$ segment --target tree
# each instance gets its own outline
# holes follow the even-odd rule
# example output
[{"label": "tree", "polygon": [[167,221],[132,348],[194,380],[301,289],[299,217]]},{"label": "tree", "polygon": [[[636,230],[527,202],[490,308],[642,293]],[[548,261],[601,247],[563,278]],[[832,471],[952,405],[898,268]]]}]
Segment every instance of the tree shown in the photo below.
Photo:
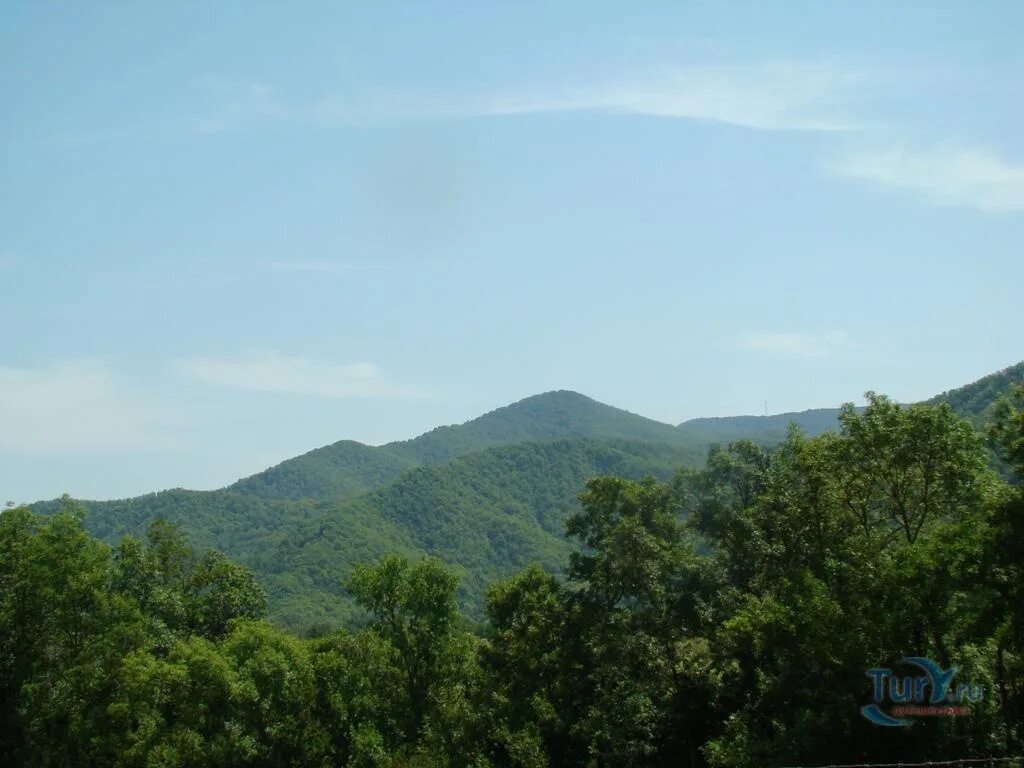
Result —
[{"label": "tree", "polygon": [[[957,661],[966,667],[985,656],[978,620],[989,598],[984,589],[965,591],[965,584],[984,583],[984,553],[988,517],[999,491],[976,433],[945,406],[904,408],[870,392],[865,411],[843,407],[839,432],[808,440],[795,430],[758,470],[754,494],[737,494],[714,462],[699,479],[693,520],[735,589],[724,593],[718,611],[725,617],[711,639],[716,652],[716,677],[724,683],[717,697],[726,726],[704,749],[711,764],[721,766],[759,765],[781,760],[848,761],[867,752],[878,759],[966,754],[984,747],[991,724],[986,715],[961,722],[931,722],[906,734],[879,734],[854,714],[864,696],[864,670],[912,655],[930,656],[947,668]],[[716,515],[699,514],[709,506]]]},{"label": "tree", "polygon": [[572,735],[571,728],[578,720],[581,705],[585,700],[581,676],[574,674],[583,660],[577,617],[567,593],[554,577],[537,566],[532,566],[508,580],[494,584],[488,591],[486,608],[490,632],[480,652],[485,679],[485,707],[490,719],[488,726],[489,751],[497,763],[534,768],[555,764],[571,764],[572,755],[585,753],[586,741]]},{"label": "tree", "polygon": [[581,633],[573,658],[580,676],[573,689],[585,693],[585,706],[572,730],[586,738],[589,755],[598,765],[637,765],[699,763],[699,749],[711,724],[707,709],[710,692],[707,679],[707,646],[701,635],[705,619],[702,607],[709,593],[711,572],[695,553],[693,541],[679,519],[680,508],[672,489],[649,479],[638,483],[616,478],[598,478],[589,482],[581,498],[581,511],[569,519],[566,529],[583,543],[583,551],[571,557],[569,570],[572,623]]},{"label": "tree", "polygon": [[189,612],[193,626],[204,636],[216,638],[226,634],[232,621],[236,619],[262,619],[266,613],[266,594],[250,570],[233,562],[220,552],[211,549],[188,577],[186,586]]},{"label": "tree", "polygon": [[358,565],[346,582],[347,588],[358,604],[373,616],[371,628],[391,645],[404,681],[406,714],[403,725],[406,739],[415,740],[420,734],[431,705],[431,698],[446,681],[455,661],[453,657],[457,612],[455,600],[457,577],[436,559],[425,558],[415,563],[394,554],[381,559],[377,565]]},{"label": "tree", "polygon": [[988,429],[988,440],[996,455],[1012,470],[1013,485],[1005,500],[997,507],[991,526],[986,583],[991,585],[998,596],[986,626],[996,639],[996,684],[1001,708],[1008,722],[1018,724],[1015,728],[1007,728],[1005,743],[1007,750],[1024,748],[1024,730],[1018,725],[1024,722],[1024,386],[1018,386],[997,402],[993,410],[993,420]]}]

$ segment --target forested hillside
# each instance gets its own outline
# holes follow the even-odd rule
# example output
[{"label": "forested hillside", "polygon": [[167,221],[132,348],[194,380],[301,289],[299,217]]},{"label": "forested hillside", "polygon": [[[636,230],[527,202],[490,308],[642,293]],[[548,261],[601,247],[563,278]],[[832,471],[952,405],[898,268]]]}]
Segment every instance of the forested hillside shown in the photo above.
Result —
[{"label": "forested hillside", "polygon": [[[442,466],[414,469],[387,487],[353,499],[317,505],[319,516],[307,518],[263,558],[252,559],[253,566],[266,580],[275,617],[290,625],[337,620],[339,585],[353,564],[391,552],[428,553],[453,566],[460,577],[459,603],[470,616],[479,616],[487,584],[533,562],[557,571],[574,547],[564,534],[564,523],[587,479],[609,473],[638,480],[647,475],[667,480],[680,466],[696,463],[696,457],[686,448],[632,441],[597,441],[578,440],[515,445],[479,452]],[[334,613],[324,613],[324,606],[334,607]]]},{"label": "forested hillside", "polygon": [[994,404],[1000,395],[1009,391],[1014,384],[1024,383],[1024,360],[1001,371],[988,375],[975,382],[940,394],[926,401],[926,404],[948,403],[955,413],[968,420],[978,427],[990,420]]},{"label": "forested hillside", "polygon": [[574,392],[556,391],[533,396],[496,410],[461,425],[439,427],[416,438],[376,447],[345,440],[311,451],[232,484],[225,490],[266,499],[339,499],[382,487],[394,479],[404,470],[421,465],[442,464],[455,458],[493,447],[521,443],[582,438],[643,440],[674,445],[697,445],[670,426],[598,402]]},{"label": "forested hillside", "polygon": [[[564,522],[587,478],[610,473],[636,479],[649,475],[666,480],[681,466],[698,462],[699,456],[685,447],[635,441],[574,440],[523,444],[486,450],[437,467],[415,468],[379,490],[347,499],[324,501],[270,501],[226,491],[204,492],[173,490],[122,501],[83,502],[88,530],[114,545],[124,534],[142,536],[153,518],[179,524],[193,546],[218,549],[252,568],[269,590],[270,617],[292,627],[347,621],[353,617],[351,603],[341,597],[340,583],[354,563],[377,558],[388,552],[433,554],[458,568],[463,580],[459,602],[471,616],[480,613],[485,584],[534,561],[556,569],[572,548],[563,534]],[[60,501],[36,506],[37,511],[56,511]]]},{"label": "forested hillside", "polygon": [[639,439],[672,444],[683,444],[687,440],[669,425],[600,403],[578,393],[562,390],[533,396],[496,410],[461,425],[440,427],[408,441],[390,443],[383,448],[420,463],[439,463],[485,448],[524,442],[572,438]]},{"label": "forested hillside", "polygon": [[839,408],[830,408],[761,416],[716,417],[692,419],[680,424],[677,429],[689,440],[697,444],[727,443],[742,439],[748,439],[763,445],[775,445],[785,440],[790,424],[795,424],[810,437],[838,429],[838,418],[841,412]]},{"label": "forested hillside", "polygon": [[[692,419],[682,423],[678,427],[688,441],[698,445],[723,444],[742,439],[749,439],[763,445],[775,445],[785,440],[790,424],[796,424],[807,436],[815,436],[827,431],[836,431],[839,427],[838,419],[841,413],[840,408],[823,408],[804,411],[760,416],[713,417]],[[991,414],[991,409],[999,395],[1006,393],[1014,384],[1024,382],[1024,361],[971,383],[935,396],[925,401],[926,404],[948,403],[955,414],[967,419],[977,426],[983,425]]]},{"label": "forested hillside", "polygon": [[381,487],[394,479],[403,471],[417,464],[413,461],[402,457],[384,448],[379,448],[348,440],[342,441],[314,450],[231,484],[226,490],[246,495],[269,499],[322,499],[346,497]]}]

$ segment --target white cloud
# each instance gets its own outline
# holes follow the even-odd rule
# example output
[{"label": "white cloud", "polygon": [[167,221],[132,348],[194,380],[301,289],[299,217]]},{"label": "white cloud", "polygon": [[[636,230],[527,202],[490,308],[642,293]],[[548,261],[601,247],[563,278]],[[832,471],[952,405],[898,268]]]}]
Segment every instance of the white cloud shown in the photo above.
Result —
[{"label": "white cloud", "polygon": [[935,203],[970,206],[986,211],[1007,212],[1024,212],[1024,165],[1014,165],[983,149],[947,147],[928,151],[917,151],[900,148],[850,154],[831,164],[832,170],[843,175],[898,187],[919,193]]},{"label": "white cloud", "polygon": [[761,130],[823,131],[852,130],[856,126],[831,114],[839,92],[850,79],[827,67],[812,65],[775,64],[755,67],[693,67],[670,70],[659,75],[626,82],[492,102],[490,114],[523,114],[561,111],[596,110],[717,122]]},{"label": "white cloud", "polygon": [[741,345],[747,349],[785,357],[808,358],[817,358],[826,357],[849,348],[849,340],[847,334],[841,331],[820,333],[778,332],[759,332],[748,334],[741,339]]},{"label": "white cloud", "polygon": [[178,360],[175,365],[179,371],[200,382],[229,389],[256,392],[307,395],[334,398],[359,397],[395,397],[411,395],[389,384],[376,366],[365,362],[338,364],[311,360],[304,357],[283,355],[273,351],[264,351],[233,358],[199,357]]},{"label": "white cloud", "polygon": [[93,360],[60,361],[42,369],[0,367],[0,452],[49,452],[96,453],[176,449],[181,446],[166,430],[169,415],[125,391],[101,362]]}]

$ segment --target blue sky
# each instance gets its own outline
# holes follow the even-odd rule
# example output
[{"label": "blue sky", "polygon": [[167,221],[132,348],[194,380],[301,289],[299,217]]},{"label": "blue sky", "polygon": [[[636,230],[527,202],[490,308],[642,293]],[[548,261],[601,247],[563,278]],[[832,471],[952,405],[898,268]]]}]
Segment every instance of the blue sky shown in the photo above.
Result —
[{"label": "blue sky", "polygon": [[874,389],[910,402],[1024,359],[1020,333],[1024,230],[1024,7],[1017,3],[327,3],[13,4],[0,8],[0,495],[20,502],[61,494],[107,499],[168,487],[212,488],[342,437],[377,444],[466,419],[534,393],[564,387],[670,423],[693,417],[834,406]]}]

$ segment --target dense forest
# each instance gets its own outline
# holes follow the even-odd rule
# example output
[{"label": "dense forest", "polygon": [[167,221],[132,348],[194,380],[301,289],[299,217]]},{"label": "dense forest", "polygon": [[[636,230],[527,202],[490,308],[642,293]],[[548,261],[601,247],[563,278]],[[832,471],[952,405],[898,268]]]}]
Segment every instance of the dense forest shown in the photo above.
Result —
[{"label": "dense forest", "polygon": [[[745,439],[711,449],[700,467],[686,466],[666,478],[627,479],[611,471],[587,481],[564,526],[574,545],[560,551],[560,568],[531,565],[487,587],[479,620],[459,614],[460,570],[417,553],[432,543],[409,535],[409,550],[347,567],[342,587],[363,614],[358,626],[300,637],[266,623],[266,594],[251,570],[214,551],[195,551],[176,525],[151,521],[144,535],[106,544],[86,532],[82,510],[67,499],[59,510],[8,509],[0,517],[0,758],[4,765],[237,766],[765,766],[1020,755],[1024,743],[1024,387],[987,406],[983,432],[944,404],[901,406],[873,393],[866,409],[842,408],[837,431],[810,437],[795,427],[772,449]],[[906,727],[881,727],[860,714],[873,697],[871,674],[907,663],[932,665],[970,694],[959,716],[925,716]],[[395,527],[418,510],[383,491],[379,508]],[[458,482],[458,473],[439,476],[439,489]],[[892,701],[911,700],[896,684]],[[994,452],[1008,476],[994,470]]]}]

